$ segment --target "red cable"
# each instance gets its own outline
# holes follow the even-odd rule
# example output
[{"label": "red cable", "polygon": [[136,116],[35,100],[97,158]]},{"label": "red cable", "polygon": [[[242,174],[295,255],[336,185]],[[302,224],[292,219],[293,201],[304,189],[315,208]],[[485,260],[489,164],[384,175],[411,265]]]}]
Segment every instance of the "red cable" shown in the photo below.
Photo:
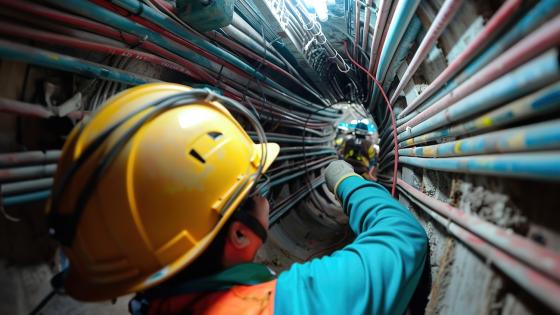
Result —
[{"label": "red cable", "polygon": [[[224,78],[220,82],[196,65],[148,41],[142,41],[137,36],[122,32],[102,24],[83,18],[67,14],[34,4],[23,2],[13,2],[6,0],[0,0],[0,4],[4,5],[16,10],[39,16],[102,35],[126,43],[138,43],[138,47],[143,48],[158,55],[151,55],[137,50],[113,47],[108,45],[51,33],[28,28],[20,28],[10,27],[8,23],[5,30],[0,29],[0,33],[30,38],[39,41],[48,41],[53,44],[64,45],[82,49],[86,49],[113,54],[118,54],[160,64],[164,63],[174,70],[182,72],[196,79],[207,82],[224,88],[225,92],[239,101],[243,101],[245,97],[250,98],[239,93],[232,92],[228,87],[237,82]],[[296,118],[286,117],[291,113],[272,109],[270,113],[281,119],[289,119],[292,124],[297,124]],[[291,75],[277,66],[272,70],[277,70],[281,73],[296,81]],[[263,102],[251,98],[259,108],[264,107]],[[316,128],[323,127],[317,124],[308,123],[310,127]],[[242,86],[235,85],[237,91],[243,90]],[[226,83],[228,86],[221,85]]]},{"label": "red cable", "polygon": [[[172,41],[183,46],[204,57],[228,69],[242,77],[247,78],[251,78],[251,76],[233,64],[230,63],[221,58],[210,53],[193,43],[188,41],[181,37],[138,15],[130,15],[130,12],[119,6],[104,0],[88,0],[91,2],[112,12],[128,18],[133,21],[166,37]],[[283,69],[269,62],[262,57],[254,55],[248,58],[254,58],[254,60],[262,59],[263,64],[270,67],[273,70],[281,74],[286,76],[294,82],[298,82],[299,81]],[[242,47],[239,44],[238,47]]]},{"label": "red cable", "polygon": [[57,21],[67,25],[98,34],[123,42],[127,44],[133,43],[138,46],[154,53],[162,57],[173,61],[196,74],[196,78],[209,82],[214,84],[215,80],[210,74],[193,63],[158,46],[147,40],[143,41],[136,36],[129,34],[125,32],[121,32],[113,28],[100,23],[96,22],[80,17],[68,14],[45,7],[32,3],[22,2],[18,1],[0,0],[0,4],[7,7],[30,14]]},{"label": "red cable", "polygon": [[[213,39],[232,50],[241,54],[251,60],[260,60],[264,65],[269,67],[273,70],[285,76],[297,84],[299,81],[288,72],[282,68],[273,63],[272,63],[248,49],[230,39],[215,31],[212,35]],[[161,0],[152,0],[150,1],[160,7],[162,11],[168,15],[175,15],[176,11],[175,7],[171,4],[165,1]]]},{"label": "red cable", "polygon": [[213,62],[220,65],[245,78],[250,78],[251,76],[234,65],[207,51],[193,43],[169,31],[139,15],[131,15],[130,12],[113,3],[102,0],[88,0],[91,2],[103,8],[125,17],[134,22],[159,34],[178,45],[182,46],[203,57],[204,57]]},{"label": "red cable", "polygon": [[271,62],[267,60],[255,53],[239,44],[228,38],[219,33],[215,32],[213,35],[213,39],[232,50],[237,52],[243,55],[249,59],[261,62],[266,66],[292,80],[293,82],[298,83],[298,80],[288,72],[282,68]]},{"label": "red cable", "polygon": [[53,33],[46,32],[4,22],[0,22],[0,33],[10,36],[29,39],[49,44],[59,45],[65,47],[71,47],[79,49],[129,57],[142,61],[156,64],[192,77],[198,77],[186,68],[178,64],[155,55],[131,49],[122,48],[113,46],[70,37]]},{"label": "red cable", "polygon": [[344,40],[344,45],[346,54],[350,61],[369,76],[373,80],[380,90],[385,101],[388,110],[389,110],[391,118],[391,122],[393,130],[394,146],[394,155],[395,153],[394,164],[393,176],[392,187],[392,195],[396,198],[396,185],[398,169],[398,148],[397,131],[395,119],[391,105],[386,94],[378,80],[362,66],[355,61],[350,55],[348,51],[348,42]]},{"label": "red cable", "polygon": [[163,10],[167,11],[166,13],[176,14],[176,10],[174,6],[172,4],[165,1],[159,0],[151,0],[151,2],[156,4],[156,5],[161,7]]}]

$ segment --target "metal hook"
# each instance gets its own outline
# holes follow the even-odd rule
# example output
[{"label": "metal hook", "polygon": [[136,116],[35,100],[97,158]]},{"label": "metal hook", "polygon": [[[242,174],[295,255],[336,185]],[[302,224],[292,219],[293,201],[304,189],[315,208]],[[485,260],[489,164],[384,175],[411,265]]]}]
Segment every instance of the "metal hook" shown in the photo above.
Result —
[{"label": "metal hook", "polygon": [[304,52],[308,52],[307,51],[313,42],[316,41],[316,38],[312,38],[304,47]]},{"label": "metal hook", "polygon": [[0,212],[6,220],[13,222],[20,222],[21,220],[22,219],[13,216],[7,213],[4,207],[2,206],[0,206]]},{"label": "metal hook", "polygon": [[[303,26],[304,30],[309,31],[311,31],[315,26],[315,22],[311,20],[310,23],[304,23]],[[312,26],[310,27],[307,26],[310,24],[312,24]],[[300,14],[300,18],[302,18],[301,16]]]},{"label": "metal hook", "polygon": [[341,73],[348,73],[350,71],[350,67],[344,62],[344,65],[348,68],[345,70],[341,70],[338,64],[337,62],[336,65],[338,69]]},{"label": "metal hook", "polygon": [[339,56],[338,51],[335,50],[335,55],[333,56],[326,57],[329,59],[334,59],[338,57]]},{"label": "metal hook", "polygon": [[324,39],[324,41],[322,42],[317,41],[317,42],[319,45],[323,45],[327,43],[327,39],[325,35],[323,33],[319,34],[322,35]]}]

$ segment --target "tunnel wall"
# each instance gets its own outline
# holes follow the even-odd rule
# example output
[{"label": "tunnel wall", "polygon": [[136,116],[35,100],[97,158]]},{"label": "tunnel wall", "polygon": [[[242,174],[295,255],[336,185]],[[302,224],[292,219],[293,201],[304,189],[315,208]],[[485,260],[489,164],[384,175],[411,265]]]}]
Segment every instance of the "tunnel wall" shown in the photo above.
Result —
[{"label": "tunnel wall", "polygon": [[[533,277],[533,272],[545,279],[555,273],[533,263],[545,258],[536,253],[545,248],[555,261],[558,250],[558,221],[554,209],[559,206],[554,194],[560,186],[552,177],[536,175],[541,169],[550,175],[554,174],[558,160],[553,147],[532,148],[513,144],[527,143],[533,126],[547,125],[556,130],[560,127],[557,109],[541,114],[529,114],[537,105],[530,99],[549,87],[557,85],[558,76],[542,80],[533,88],[528,80],[517,81],[515,72],[532,71],[538,76],[543,74],[534,61],[548,50],[544,46],[535,51],[529,47],[531,40],[546,32],[545,28],[557,18],[557,8],[547,16],[533,16],[548,3],[515,3],[511,1],[478,3],[466,1],[460,4],[446,27],[439,24],[441,35],[430,37],[437,23],[444,21],[452,1],[423,1],[418,6],[416,14],[423,28],[413,40],[412,47],[401,63],[387,93],[396,106],[399,150],[400,201],[415,213],[425,228],[430,240],[430,265],[431,287],[425,312],[431,314],[503,314],[554,313],[559,311],[545,287],[558,285],[555,275],[547,285]],[[434,42],[421,59],[417,59],[429,38]],[[513,174],[530,164],[533,160],[536,167],[523,173]],[[533,108],[525,114],[514,109],[524,105]],[[520,165],[505,161],[521,155]],[[549,154],[553,157],[548,169],[545,160]],[[551,30],[550,36],[558,36],[558,30]],[[543,140],[547,135],[539,134],[535,139]],[[414,26],[413,18],[406,32]],[[488,33],[487,42],[481,40]],[[387,160],[388,169],[393,160]],[[558,99],[550,103],[558,104]]]}]

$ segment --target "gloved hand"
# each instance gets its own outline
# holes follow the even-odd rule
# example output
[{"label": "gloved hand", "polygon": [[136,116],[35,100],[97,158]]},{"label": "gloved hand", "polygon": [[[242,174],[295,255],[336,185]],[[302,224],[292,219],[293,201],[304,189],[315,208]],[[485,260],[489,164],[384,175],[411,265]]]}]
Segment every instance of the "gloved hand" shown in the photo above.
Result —
[{"label": "gloved hand", "polygon": [[350,176],[359,176],[356,172],[355,174],[353,167],[348,163],[342,160],[337,160],[330,163],[327,167],[324,174],[326,183],[329,190],[336,195],[336,190],[338,186],[342,180]]}]

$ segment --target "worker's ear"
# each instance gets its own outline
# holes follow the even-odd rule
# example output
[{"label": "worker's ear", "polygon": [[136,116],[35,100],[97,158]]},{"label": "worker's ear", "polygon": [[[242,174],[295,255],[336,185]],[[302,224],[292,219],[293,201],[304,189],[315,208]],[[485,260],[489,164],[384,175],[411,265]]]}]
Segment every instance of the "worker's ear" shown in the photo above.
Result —
[{"label": "worker's ear", "polygon": [[233,221],[229,228],[227,237],[231,244],[237,249],[241,249],[245,248],[250,245],[250,238],[248,237],[249,233],[249,228],[242,223],[238,221]]}]

